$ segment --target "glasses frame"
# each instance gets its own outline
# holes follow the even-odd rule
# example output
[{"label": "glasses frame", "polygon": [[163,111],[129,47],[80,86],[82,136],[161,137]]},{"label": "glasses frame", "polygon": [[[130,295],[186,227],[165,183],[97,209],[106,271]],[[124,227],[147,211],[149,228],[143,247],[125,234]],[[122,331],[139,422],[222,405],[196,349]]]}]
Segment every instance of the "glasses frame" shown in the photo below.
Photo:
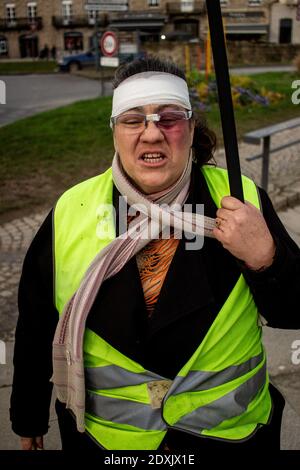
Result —
[{"label": "glasses frame", "polygon": [[[190,110],[174,110],[170,111],[163,111],[160,113],[149,114],[139,113],[133,113],[131,114],[136,115],[143,116],[144,120],[144,125],[143,129],[136,129],[137,132],[143,132],[147,127],[147,123],[149,122],[153,122],[155,123],[160,121],[162,113],[177,112],[183,113],[186,116],[181,120],[189,120],[192,118],[193,112]],[[120,116],[130,115],[131,113],[126,114],[125,112],[125,114],[121,114],[117,116],[111,117],[110,122],[110,126],[112,127],[118,124],[117,121]],[[164,129],[164,128],[159,127],[160,130],[168,130],[168,128]]]}]

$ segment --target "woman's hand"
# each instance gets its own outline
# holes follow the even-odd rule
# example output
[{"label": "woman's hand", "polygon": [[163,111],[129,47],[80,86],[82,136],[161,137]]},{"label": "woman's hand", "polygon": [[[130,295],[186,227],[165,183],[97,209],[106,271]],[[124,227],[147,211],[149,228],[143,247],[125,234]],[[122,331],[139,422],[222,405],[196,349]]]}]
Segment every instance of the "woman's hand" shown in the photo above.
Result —
[{"label": "woman's hand", "polygon": [[257,270],[268,267],[272,264],[276,248],[273,238],[261,213],[254,205],[249,202],[243,203],[237,199],[231,196],[224,196],[221,201],[221,208],[217,210],[216,227],[213,232],[217,240],[221,242],[224,248],[237,258],[245,262],[250,269]]},{"label": "woman's hand", "polygon": [[21,437],[21,449],[24,450],[42,450],[44,449],[43,440],[43,436],[39,436],[35,437]]}]

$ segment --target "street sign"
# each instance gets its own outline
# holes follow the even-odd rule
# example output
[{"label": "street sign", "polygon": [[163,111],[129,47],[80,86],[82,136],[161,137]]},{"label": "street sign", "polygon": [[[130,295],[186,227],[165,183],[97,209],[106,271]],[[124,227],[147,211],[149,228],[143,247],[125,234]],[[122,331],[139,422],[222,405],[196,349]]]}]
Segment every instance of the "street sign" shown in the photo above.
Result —
[{"label": "street sign", "polygon": [[134,54],[138,52],[138,45],[135,43],[121,43],[119,49],[120,53]]},{"label": "street sign", "polygon": [[96,4],[86,4],[83,8],[87,11],[127,11],[128,7],[127,5],[111,4],[100,4],[102,5]]},{"label": "street sign", "polygon": [[111,57],[115,55],[117,51],[118,47],[118,40],[116,34],[112,31],[107,31],[102,35],[100,43],[102,54],[107,57]]},{"label": "street sign", "polygon": [[85,9],[85,10],[90,11],[127,11],[128,9],[128,0],[112,0],[112,3],[108,0],[86,0]]},{"label": "street sign", "polygon": [[118,67],[119,65],[119,58],[117,57],[106,57],[104,56],[100,58],[100,64],[101,66]]},{"label": "street sign", "polygon": [[99,5],[111,3],[115,4],[124,5],[128,6],[128,0],[114,0],[111,2],[108,1],[110,0],[86,0],[87,4],[97,4]]}]

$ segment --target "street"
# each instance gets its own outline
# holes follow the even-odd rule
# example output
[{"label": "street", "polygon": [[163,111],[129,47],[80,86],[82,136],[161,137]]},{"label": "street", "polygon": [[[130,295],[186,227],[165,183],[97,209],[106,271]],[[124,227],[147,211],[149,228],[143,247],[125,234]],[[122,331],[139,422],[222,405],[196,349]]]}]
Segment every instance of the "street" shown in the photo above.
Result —
[{"label": "street", "polygon": [[37,113],[67,105],[77,101],[96,98],[100,96],[101,92],[101,82],[67,74],[46,74],[44,75],[28,75],[0,76],[0,79],[4,81],[6,85],[6,105],[0,106],[0,126],[11,123],[19,119],[31,116]]}]

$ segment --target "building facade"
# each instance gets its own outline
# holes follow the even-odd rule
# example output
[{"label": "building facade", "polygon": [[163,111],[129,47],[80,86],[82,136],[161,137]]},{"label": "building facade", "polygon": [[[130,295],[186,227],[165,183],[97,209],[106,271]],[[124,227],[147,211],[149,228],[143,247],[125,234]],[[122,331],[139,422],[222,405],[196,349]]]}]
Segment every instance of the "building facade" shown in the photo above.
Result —
[{"label": "building facade", "polygon": [[271,43],[292,44],[300,44],[300,0],[280,0],[270,2],[270,29],[269,40]]},{"label": "building facade", "polygon": [[[207,32],[207,20],[204,0],[180,0],[174,1],[158,0],[78,0],[0,0],[0,58],[15,58],[38,57],[53,52],[75,52],[89,49],[92,45],[95,34],[100,36],[105,29],[116,29],[122,42],[129,43],[137,43],[147,50],[147,44],[160,42],[165,40],[194,41],[205,39]],[[228,40],[261,40],[279,43],[300,43],[300,21],[296,19],[299,0],[221,0],[226,35]],[[97,4],[97,10],[92,4]]]}]

